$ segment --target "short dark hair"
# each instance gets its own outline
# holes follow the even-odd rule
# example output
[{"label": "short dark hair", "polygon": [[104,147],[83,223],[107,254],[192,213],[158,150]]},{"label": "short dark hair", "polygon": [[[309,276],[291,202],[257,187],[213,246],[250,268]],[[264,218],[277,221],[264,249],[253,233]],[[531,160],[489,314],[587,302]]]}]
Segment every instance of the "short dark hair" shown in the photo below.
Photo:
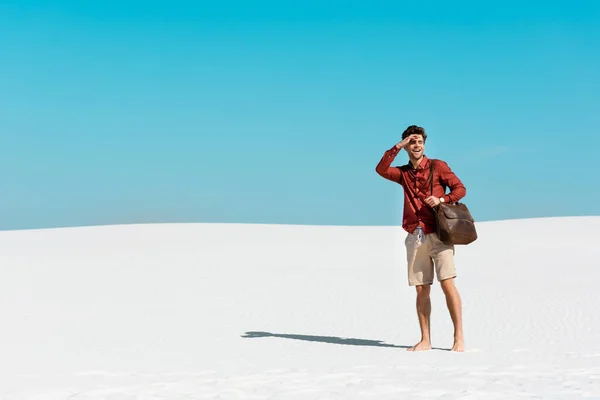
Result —
[{"label": "short dark hair", "polygon": [[402,135],[402,139],[404,139],[414,134],[422,135],[424,143],[426,141],[427,137],[427,135],[424,128],[420,127],[416,125],[411,125],[406,128]]}]

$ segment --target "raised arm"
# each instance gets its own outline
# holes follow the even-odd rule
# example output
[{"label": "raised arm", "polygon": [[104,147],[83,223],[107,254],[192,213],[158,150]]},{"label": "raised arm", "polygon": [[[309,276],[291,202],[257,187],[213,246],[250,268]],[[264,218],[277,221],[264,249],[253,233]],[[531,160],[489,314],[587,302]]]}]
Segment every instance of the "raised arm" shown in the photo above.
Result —
[{"label": "raised arm", "polygon": [[397,155],[400,150],[397,144],[390,149],[386,151],[376,167],[376,172],[384,178],[394,182],[402,184],[401,180],[401,174],[399,169],[395,167],[391,167],[391,164]]},{"label": "raised arm", "polygon": [[419,135],[411,135],[406,138],[385,152],[383,156],[376,167],[376,172],[384,178],[394,182],[402,184],[401,180],[401,174],[399,169],[395,167],[391,167],[391,164],[397,155],[400,150],[410,143],[411,140],[417,139]]}]

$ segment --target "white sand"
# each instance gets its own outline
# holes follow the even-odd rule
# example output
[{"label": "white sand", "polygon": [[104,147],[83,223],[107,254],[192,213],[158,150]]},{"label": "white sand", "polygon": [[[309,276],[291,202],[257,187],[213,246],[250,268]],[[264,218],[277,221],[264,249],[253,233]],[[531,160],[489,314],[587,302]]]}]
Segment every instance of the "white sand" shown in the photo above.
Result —
[{"label": "white sand", "polygon": [[418,353],[404,351],[419,339],[413,289],[406,285],[403,241],[406,234],[398,227],[324,227],[217,224],[159,224],[0,232],[0,399],[112,399],[299,399],[575,399],[600,397],[600,217],[538,219],[479,223],[480,240],[469,246],[457,247],[458,287],[462,296],[467,352],[451,353],[452,326],[439,285],[432,287],[432,333],[435,350]]}]

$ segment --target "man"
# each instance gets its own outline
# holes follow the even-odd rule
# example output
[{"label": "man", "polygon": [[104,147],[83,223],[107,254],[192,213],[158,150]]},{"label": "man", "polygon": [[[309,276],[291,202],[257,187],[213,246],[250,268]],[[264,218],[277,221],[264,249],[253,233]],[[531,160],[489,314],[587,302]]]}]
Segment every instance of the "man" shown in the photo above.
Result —
[{"label": "man", "polygon": [[[443,291],[454,327],[454,343],[451,351],[464,351],[464,340],[462,326],[462,310],[461,299],[453,280],[457,276],[454,261],[454,246],[442,244],[436,233],[436,220],[433,208],[444,202],[455,203],[466,195],[466,189],[461,181],[444,161],[438,159],[434,164],[433,194],[430,185],[430,165],[433,161],[424,155],[424,151],[427,134],[422,127],[411,125],[403,132],[401,141],[385,152],[375,170],[379,175],[402,186],[404,191],[403,229],[408,232],[405,242],[407,256],[408,284],[416,287],[416,306],[422,341],[407,350],[412,351],[431,350],[430,319],[431,308],[430,297],[430,290],[434,277],[434,270]],[[398,167],[389,167],[402,148],[408,153],[409,163]],[[444,187],[450,187],[450,192],[446,195]]]}]

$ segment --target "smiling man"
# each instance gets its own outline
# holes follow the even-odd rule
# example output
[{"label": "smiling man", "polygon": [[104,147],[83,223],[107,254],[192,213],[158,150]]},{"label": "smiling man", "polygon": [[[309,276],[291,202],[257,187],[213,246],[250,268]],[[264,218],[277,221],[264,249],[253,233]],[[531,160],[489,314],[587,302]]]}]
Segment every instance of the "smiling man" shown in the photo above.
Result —
[{"label": "smiling man", "polygon": [[[411,125],[403,132],[401,141],[385,152],[376,168],[376,172],[384,178],[402,185],[404,192],[403,229],[408,232],[405,242],[407,258],[408,285],[416,287],[417,296],[416,305],[422,340],[408,350],[412,351],[427,350],[431,349],[430,315],[431,311],[430,289],[434,279],[434,272],[442,288],[454,327],[454,338],[453,351],[464,351],[464,339],[462,325],[462,310],[461,299],[454,282],[457,275],[454,260],[454,246],[442,243],[436,234],[436,221],[434,208],[442,202],[456,203],[466,195],[466,188],[445,161],[428,159],[424,154],[427,135],[422,127]],[[402,148],[407,152],[409,160],[407,164],[395,168],[390,165]],[[430,192],[430,165],[434,161],[433,193]],[[445,193],[446,187],[450,188],[450,193]]]}]

